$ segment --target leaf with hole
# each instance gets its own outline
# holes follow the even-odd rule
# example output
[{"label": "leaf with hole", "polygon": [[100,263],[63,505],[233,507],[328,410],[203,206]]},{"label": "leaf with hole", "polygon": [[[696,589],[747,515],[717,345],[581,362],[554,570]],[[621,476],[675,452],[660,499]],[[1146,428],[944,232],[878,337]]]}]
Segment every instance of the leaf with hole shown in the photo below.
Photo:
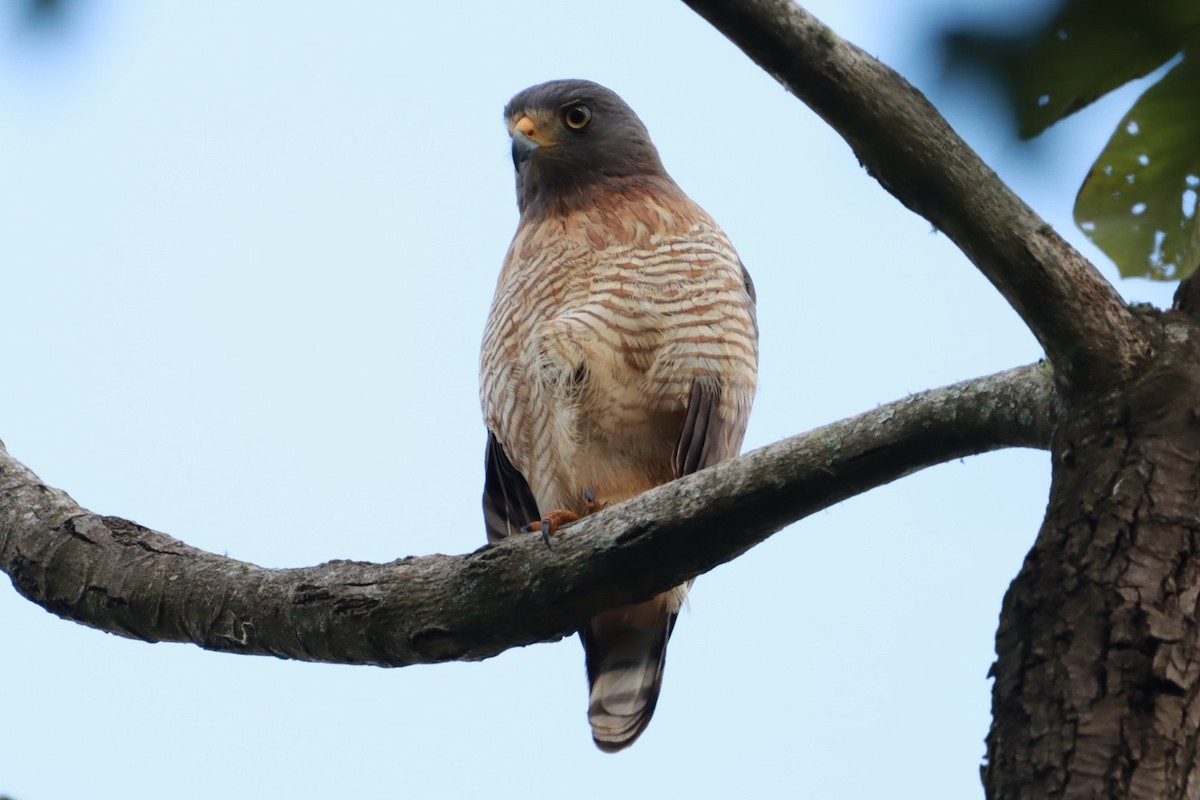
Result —
[{"label": "leaf with hole", "polygon": [[1200,230],[1196,221],[1197,197],[1200,187],[1200,61],[1192,57],[1183,61],[1140,97],[1110,139],[1079,191],[1074,210],[1075,220],[1084,233],[1116,263],[1123,277],[1145,277],[1160,280],[1179,280],[1191,275],[1200,259]]}]

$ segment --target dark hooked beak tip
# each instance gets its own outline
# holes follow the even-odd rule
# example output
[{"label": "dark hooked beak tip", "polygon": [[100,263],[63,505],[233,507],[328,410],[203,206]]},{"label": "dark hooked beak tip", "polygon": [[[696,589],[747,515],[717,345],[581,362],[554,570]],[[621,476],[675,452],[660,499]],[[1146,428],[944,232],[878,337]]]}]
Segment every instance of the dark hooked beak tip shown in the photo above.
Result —
[{"label": "dark hooked beak tip", "polygon": [[538,143],[521,132],[517,131],[513,133],[512,142],[512,153],[514,168],[519,171],[522,164],[534,155],[540,147]]}]

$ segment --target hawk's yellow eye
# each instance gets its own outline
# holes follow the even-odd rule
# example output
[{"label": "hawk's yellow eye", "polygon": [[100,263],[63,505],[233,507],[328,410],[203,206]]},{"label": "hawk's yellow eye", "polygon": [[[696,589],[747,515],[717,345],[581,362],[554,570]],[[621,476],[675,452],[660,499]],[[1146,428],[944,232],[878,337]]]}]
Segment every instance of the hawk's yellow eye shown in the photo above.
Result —
[{"label": "hawk's yellow eye", "polygon": [[577,104],[566,109],[564,113],[564,120],[567,126],[573,129],[578,130],[587,126],[592,121],[592,113],[589,107],[581,104]]}]

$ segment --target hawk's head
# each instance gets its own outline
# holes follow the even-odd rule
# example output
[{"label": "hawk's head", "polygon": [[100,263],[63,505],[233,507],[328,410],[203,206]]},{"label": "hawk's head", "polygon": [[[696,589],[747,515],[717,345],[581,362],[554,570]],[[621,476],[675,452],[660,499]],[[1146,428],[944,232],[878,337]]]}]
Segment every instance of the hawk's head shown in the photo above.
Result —
[{"label": "hawk's head", "polygon": [[530,207],[582,198],[589,188],[626,179],[649,176],[665,177],[665,171],[645,126],[629,106],[611,90],[586,80],[556,80],[530,87],[511,98],[504,111],[505,120],[513,140],[512,150],[517,176],[518,204],[523,212]]}]

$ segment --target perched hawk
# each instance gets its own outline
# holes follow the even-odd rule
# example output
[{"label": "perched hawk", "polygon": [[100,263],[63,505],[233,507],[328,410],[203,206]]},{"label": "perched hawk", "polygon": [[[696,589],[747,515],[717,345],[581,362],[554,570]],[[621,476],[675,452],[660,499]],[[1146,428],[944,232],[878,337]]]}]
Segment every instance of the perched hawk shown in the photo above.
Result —
[{"label": "perched hawk", "polygon": [[[512,143],[520,221],[502,268],[481,348],[481,402],[488,431],[483,507],[488,539],[494,542],[530,525],[544,530],[736,455],[741,445],[756,387],[757,335],[754,287],[729,240],[709,215],[683,193],[666,172],[642,122],[614,92],[585,80],[560,80],[528,88],[509,101],[504,113]],[[580,631],[590,686],[589,719],[598,748],[614,752],[632,744],[648,724],[660,691],[666,646],[690,582],[643,602],[597,615]]]}]

